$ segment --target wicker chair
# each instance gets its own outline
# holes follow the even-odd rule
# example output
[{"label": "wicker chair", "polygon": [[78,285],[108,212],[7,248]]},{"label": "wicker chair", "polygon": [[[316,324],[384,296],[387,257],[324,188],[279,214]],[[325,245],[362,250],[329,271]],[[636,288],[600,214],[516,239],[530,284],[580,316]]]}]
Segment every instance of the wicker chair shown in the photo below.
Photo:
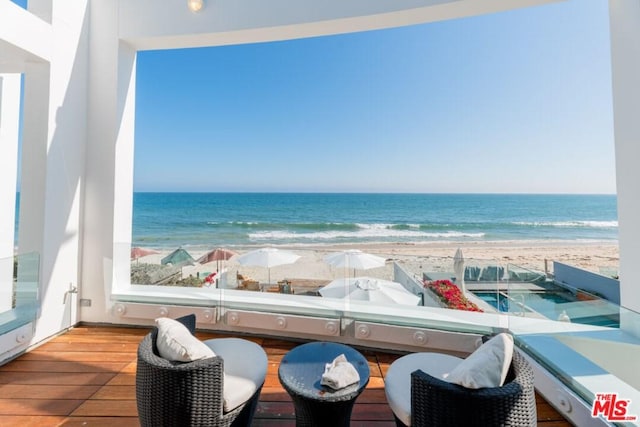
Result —
[{"label": "wicker chair", "polygon": [[[139,346],[137,355],[136,392],[137,405],[140,424],[144,427],[177,426],[249,426],[256,408],[262,383],[252,397],[244,403],[228,412],[223,411],[223,384],[224,360],[219,356],[186,363],[172,362],[159,356],[156,346],[157,328],[143,338]],[[193,334],[195,330],[195,315],[190,315],[179,319]],[[266,372],[266,355],[264,359]]]},{"label": "wicker chair", "polygon": [[[536,426],[537,420],[533,372],[529,364],[518,352],[514,352],[511,366],[504,385],[500,387],[479,389],[473,390],[435,378],[419,370],[411,373],[411,419],[413,427],[430,426],[485,426]],[[397,425],[403,425],[396,417]]]}]

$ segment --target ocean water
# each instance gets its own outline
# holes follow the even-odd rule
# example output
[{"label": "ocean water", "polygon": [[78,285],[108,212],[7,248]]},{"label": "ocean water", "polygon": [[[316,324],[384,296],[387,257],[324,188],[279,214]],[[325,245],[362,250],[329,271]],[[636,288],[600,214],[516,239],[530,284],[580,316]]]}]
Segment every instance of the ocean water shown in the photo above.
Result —
[{"label": "ocean water", "polygon": [[282,244],[297,245],[348,243],[395,242],[408,243],[418,242],[521,241],[594,241],[617,242],[618,227],[615,195],[523,195],[487,194],[350,194],[282,193],[134,193],[133,245],[160,248],[188,247],[205,249],[215,246],[234,246]]}]

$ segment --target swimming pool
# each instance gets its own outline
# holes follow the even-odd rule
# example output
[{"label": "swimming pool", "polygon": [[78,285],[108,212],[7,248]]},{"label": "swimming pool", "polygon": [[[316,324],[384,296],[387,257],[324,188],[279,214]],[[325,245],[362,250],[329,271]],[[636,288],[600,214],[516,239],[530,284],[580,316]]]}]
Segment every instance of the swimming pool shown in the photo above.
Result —
[{"label": "swimming pool", "polygon": [[596,326],[613,327],[619,327],[619,313],[609,312],[605,314],[592,310],[585,304],[580,303],[570,291],[558,288],[554,290],[536,291],[473,291],[475,295],[501,312],[517,314],[536,312],[552,320],[560,320],[567,317],[571,322]]}]

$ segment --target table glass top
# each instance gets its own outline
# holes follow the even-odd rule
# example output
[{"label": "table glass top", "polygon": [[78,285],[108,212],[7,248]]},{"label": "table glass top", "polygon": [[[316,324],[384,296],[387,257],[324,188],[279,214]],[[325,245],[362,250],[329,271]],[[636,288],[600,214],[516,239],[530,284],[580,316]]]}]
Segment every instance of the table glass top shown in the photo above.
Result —
[{"label": "table glass top", "polygon": [[[284,387],[290,392],[313,399],[322,400],[338,400],[349,399],[357,396],[368,383],[370,373],[368,363],[364,356],[356,350],[344,344],[325,342],[312,342],[295,347],[283,357],[279,370],[279,377]],[[344,354],[346,358],[357,370],[360,378],[359,382],[338,390],[320,384],[327,363],[331,363],[339,354]]]}]

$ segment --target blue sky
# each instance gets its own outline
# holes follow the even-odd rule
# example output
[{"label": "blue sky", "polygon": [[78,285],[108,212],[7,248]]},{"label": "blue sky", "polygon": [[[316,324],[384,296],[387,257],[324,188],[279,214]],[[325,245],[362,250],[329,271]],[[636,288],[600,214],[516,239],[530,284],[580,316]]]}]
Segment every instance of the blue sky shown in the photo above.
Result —
[{"label": "blue sky", "polygon": [[615,177],[608,13],[606,0],[576,0],[479,17],[395,29],[281,42],[170,51],[141,52],[138,57],[135,167],[135,191],[423,192],[508,193],[615,193]]}]

